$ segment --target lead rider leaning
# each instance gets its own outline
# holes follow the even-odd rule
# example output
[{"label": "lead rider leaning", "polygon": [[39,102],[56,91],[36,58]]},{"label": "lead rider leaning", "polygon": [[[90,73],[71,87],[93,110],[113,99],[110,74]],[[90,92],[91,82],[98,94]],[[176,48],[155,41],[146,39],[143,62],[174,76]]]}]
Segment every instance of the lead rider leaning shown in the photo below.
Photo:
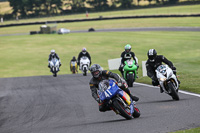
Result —
[{"label": "lead rider leaning", "polygon": [[101,81],[107,79],[112,78],[116,80],[119,87],[127,93],[132,99],[132,100],[137,101],[139,100],[139,98],[135,96],[134,96],[131,94],[129,89],[128,88],[128,84],[127,86],[126,81],[117,74],[111,72],[106,70],[102,70],[101,66],[97,64],[93,64],[90,68],[90,71],[93,77],[92,78],[89,83],[91,91],[93,97],[99,104],[99,111],[103,111],[103,112],[110,109],[101,101],[100,100],[98,96],[97,91],[99,86],[98,86]]}]

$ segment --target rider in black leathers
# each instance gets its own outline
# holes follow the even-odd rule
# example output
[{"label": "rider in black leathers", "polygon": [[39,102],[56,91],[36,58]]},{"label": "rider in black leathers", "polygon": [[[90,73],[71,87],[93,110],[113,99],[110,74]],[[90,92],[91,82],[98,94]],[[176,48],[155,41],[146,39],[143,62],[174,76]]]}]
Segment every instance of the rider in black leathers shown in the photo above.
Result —
[{"label": "rider in black leathers", "polygon": [[52,49],[50,54],[49,57],[48,61],[49,61],[48,67],[50,68],[50,62],[53,58],[57,58],[59,61],[59,66],[61,66],[61,64],[59,56],[58,57],[57,52],[56,54],[54,49]]},{"label": "rider in black leathers", "polygon": [[135,66],[136,65],[138,69],[139,67],[135,54],[134,53],[134,52],[131,51],[131,45],[129,44],[128,43],[125,47],[125,52],[124,50],[121,54],[121,62],[120,66],[118,70],[121,72],[121,73],[123,77],[123,71],[124,63],[125,61],[131,59],[132,57],[135,62]]},{"label": "rider in black leathers", "polygon": [[111,110],[101,101],[100,100],[97,93],[99,83],[103,80],[111,78],[115,79],[119,87],[127,93],[132,99],[132,100],[137,101],[139,100],[139,98],[135,96],[134,96],[131,94],[129,88],[128,90],[128,86],[125,80],[119,76],[119,75],[106,70],[102,70],[101,66],[97,64],[93,64],[90,68],[90,71],[93,77],[92,78],[89,83],[91,91],[93,97],[99,104],[99,111],[103,112],[109,110]]},{"label": "rider in black leathers", "polygon": [[81,52],[79,53],[78,58],[78,62],[77,63],[79,66],[80,68],[80,61],[81,57],[85,56],[88,57],[89,61],[90,59],[90,66],[91,64],[91,57],[89,53],[87,52],[86,48],[83,48]]},{"label": "rider in black leathers", "polygon": [[[176,76],[176,67],[174,67],[173,63],[166,58],[162,55],[157,55],[157,53],[155,49],[150,49],[147,54],[148,58],[147,62],[146,63],[147,74],[149,78],[150,77],[152,80],[152,85],[154,86],[158,86],[159,84],[159,82],[156,76],[156,74],[155,70],[156,70],[158,66],[162,65],[162,61],[163,62],[169,66],[173,71]],[[160,91],[162,94],[163,90],[160,86]],[[179,79],[178,82],[180,83]]]}]

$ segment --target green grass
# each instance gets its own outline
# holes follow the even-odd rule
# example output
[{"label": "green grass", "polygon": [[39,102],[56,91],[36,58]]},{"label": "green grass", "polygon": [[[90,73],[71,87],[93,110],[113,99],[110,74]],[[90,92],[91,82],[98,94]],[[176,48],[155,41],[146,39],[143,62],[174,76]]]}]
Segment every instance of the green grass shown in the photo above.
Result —
[{"label": "green grass", "polygon": [[173,132],[171,133],[199,133],[200,131],[200,127],[198,128],[191,129],[185,130],[184,130]]},{"label": "green grass", "polygon": [[59,55],[63,64],[59,73],[60,74],[69,74],[69,62],[72,57],[75,56],[77,57],[79,52],[81,51],[82,47],[86,47],[90,53],[92,57],[92,63],[99,63],[104,69],[108,69],[107,59],[119,58],[121,53],[124,49],[125,43],[130,43],[132,46],[132,51],[134,51],[139,60],[140,67],[139,72],[139,79],[136,81],[139,82],[150,83],[150,79],[146,77],[142,77],[141,68],[141,62],[147,59],[146,52],[151,48],[155,48],[159,54],[165,55],[168,59],[172,61],[177,68],[178,72],[178,75],[180,75],[181,85],[181,89],[193,92],[200,93],[199,81],[200,65],[200,48],[199,44],[200,40],[200,32],[115,32],[109,32],[107,33],[76,33],[63,35],[51,34],[52,35],[12,36],[0,37],[0,61],[1,59],[0,68],[1,66],[0,73],[1,73],[0,77],[17,77],[28,76],[47,75],[51,75],[47,67],[48,63],[47,59],[51,49],[55,49]]},{"label": "green grass", "polygon": [[[108,17],[125,16],[145,15],[150,15],[167,14],[195,14],[200,13],[200,4],[195,4],[197,5],[190,5],[178,6],[164,7],[154,8],[140,9],[124,10],[116,11],[104,12],[100,12],[90,13],[89,11],[89,18],[98,18],[99,16]],[[51,17],[47,17],[30,19],[22,19],[18,21],[6,21],[3,23],[1,23],[1,25],[3,24],[20,23],[28,22],[32,22],[39,21],[37,22],[44,21],[51,21],[69,19],[81,19],[86,18],[85,12],[81,13],[83,14],[69,15],[67,15]]]},{"label": "green grass", "polygon": [[[128,28],[133,27],[131,28],[144,27],[200,27],[200,17],[188,17],[184,18],[159,18],[139,19],[128,19],[114,20],[96,21],[86,22],[66,23],[61,23],[57,25],[57,29],[62,28],[66,28],[72,30],[87,30],[92,27],[96,29],[116,28]],[[31,31],[39,31],[41,25],[31,25],[29,26],[20,26],[12,27],[0,28],[0,35],[3,34],[25,33],[29,33]]]}]

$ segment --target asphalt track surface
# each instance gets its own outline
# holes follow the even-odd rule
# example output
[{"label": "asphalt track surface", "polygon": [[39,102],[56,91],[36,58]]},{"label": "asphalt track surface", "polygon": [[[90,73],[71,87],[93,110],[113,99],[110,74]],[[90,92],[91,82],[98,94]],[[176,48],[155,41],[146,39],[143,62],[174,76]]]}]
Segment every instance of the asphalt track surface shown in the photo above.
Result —
[{"label": "asphalt track surface", "polygon": [[184,129],[200,127],[200,97],[188,95],[179,92],[180,101],[174,101],[166,94],[162,94],[159,92],[159,88],[144,86],[146,85],[135,84],[130,89],[134,95],[138,96],[141,99],[136,103],[141,112],[141,116],[138,118],[130,120],[126,120],[112,111],[108,111],[103,113],[98,111],[98,105],[91,95],[89,87],[89,81],[92,75],[85,76],[78,74],[74,75],[71,74],[67,75],[58,75],[58,77],[48,76],[23,77],[13,78],[0,78],[0,133],[121,133],[125,132],[134,133],[164,133]]},{"label": "asphalt track surface", "polygon": [[[105,29],[93,29],[96,30],[92,32],[131,32],[146,31],[184,31],[182,32],[187,31],[196,32],[200,32],[200,27],[150,27],[142,28],[138,27],[140,28],[121,28]],[[0,37],[3,36],[11,36],[26,35],[30,35],[30,33],[17,33],[13,34],[1,34]],[[69,32],[71,33],[86,33],[89,31],[87,30],[75,30],[73,31]]]}]

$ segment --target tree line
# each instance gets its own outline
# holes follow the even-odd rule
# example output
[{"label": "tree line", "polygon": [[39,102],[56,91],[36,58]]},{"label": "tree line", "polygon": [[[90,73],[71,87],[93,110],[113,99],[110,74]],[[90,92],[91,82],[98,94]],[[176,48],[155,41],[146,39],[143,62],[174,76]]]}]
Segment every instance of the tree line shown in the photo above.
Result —
[{"label": "tree line", "polygon": [[[166,4],[173,4],[179,2],[179,0],[8,0],[10,4],[10,5],[13,9],[12,14],[9,14],[14,17],[18,16],[23,17],[32,17],[43,16],[61,14],[74,13],[78,12],[93,11],[101,11],[117,9],[117,8],[124,9],[129,9],[138,6],[138,5],[141,1],[148,1],[149,3],[153,2],[159,5]],[[134,2],[138,4],[136,5],[134,3]]]}]

